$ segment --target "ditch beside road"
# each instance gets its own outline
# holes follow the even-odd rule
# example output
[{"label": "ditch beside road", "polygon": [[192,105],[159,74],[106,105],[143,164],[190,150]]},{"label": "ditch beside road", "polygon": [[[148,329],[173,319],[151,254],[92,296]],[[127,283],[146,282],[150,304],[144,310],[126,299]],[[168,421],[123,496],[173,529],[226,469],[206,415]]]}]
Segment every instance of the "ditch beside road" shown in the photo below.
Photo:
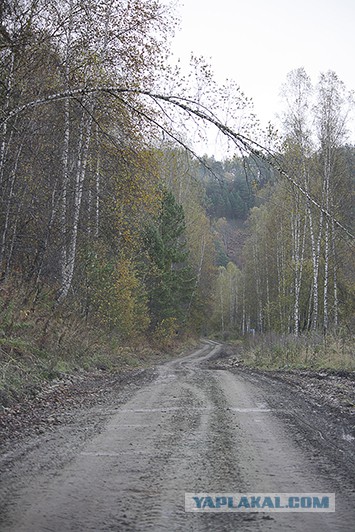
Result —
[{"label": "ditch beside road", "polygon": [[[329,405],[316,390],[302,392],[301,387],[279,376],[219,363],[223,346],[207,341],[193,353],[148,370],[137,371],[121,376],[98,377],[91,382],[72,383],[78,394],[62,393],[60,386],[48,396],[48,406],[34,408],[31,422],[21,424],[21,408],[8,414],[2,425],[4,438],[0,460],[0,529],[5,532],[80,531],[232,531],[353,531],[355,518],[355,442],[353,409]],[[243,513],[191,514],[184,511],[184,493],[336,493],[336,513]]]}]

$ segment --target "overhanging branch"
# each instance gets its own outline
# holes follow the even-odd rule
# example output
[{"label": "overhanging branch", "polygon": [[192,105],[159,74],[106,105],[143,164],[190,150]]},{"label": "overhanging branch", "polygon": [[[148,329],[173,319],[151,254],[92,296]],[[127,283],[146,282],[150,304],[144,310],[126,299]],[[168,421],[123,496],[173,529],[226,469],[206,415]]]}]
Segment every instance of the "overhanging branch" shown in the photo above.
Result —
[{"label": "overhanging branch", "polygon": [[[28,102],[5,113],[0,121],[0,125],[4,124],[12,118],[33,108],[58,101],[70,98],[77,98],[87,96],[96,93],[108,94],[114,97],[118,97],[124,94],[134,94],[148,97],[156,103],[157,101],[166,103],[200,119],[204,122],[210,123],[233,142],[239,149],[255,156],[265,161],[270,164],[287,180],[296,188],[318,209],[349,237],[355,241],[355,236],[326,209],[318,202],[277,163],[275,156],[271,151],[255,141],[241,134],[236,132],[226,125],[221,122],[209,109],[192,100],[176,96],[170,96],[151,92],[147,90],[133,89],[128,87],[110,86],[99,86],[97,87],[83,87],[64,91],[53,94]],[[152,120],[147,114],[146,116],[147,121]],[[154,121],[155,124],[164,129],[159,123]],[[172,133],[170,138],[175,138]]]}]

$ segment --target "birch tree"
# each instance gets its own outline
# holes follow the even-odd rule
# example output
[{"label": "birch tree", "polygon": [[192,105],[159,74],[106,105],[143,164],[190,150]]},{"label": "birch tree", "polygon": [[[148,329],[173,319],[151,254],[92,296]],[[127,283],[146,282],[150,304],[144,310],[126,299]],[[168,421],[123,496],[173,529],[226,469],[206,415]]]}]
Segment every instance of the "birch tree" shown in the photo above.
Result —
[{"label": "birch tree", "polygon": [[[346,134],[347,111],[346,106],[346,94],[345,87],[334,72],[330,71],[321,75],[318,87],[318,95],[317,104],[315,109],[318,139],[320,147],[319,155],[322,180],[322,200],[325,211],[336,205],[336,181],[337,159]],[[329,304],[330,258],[332,253],[336,257],[336,231],[331,219],[326,217],[324,231],[324,272],[323,295],[323,328],[326,333],[330,325]],[[335,323],[337,323],[338,306],[336,260],[332,263],[334,269],[333,278],[333,286]]]},{"label": "birch tree", "polygon": [[[304,69],[300,68],[289,73],[286,83],[283,87],[283,95],[287,106],[284,114],[283,121],[287,140],[285,145],[288,168],[297,178],[307,192],[310,192],[310,157],[312,150],[311,115],[313,90],[311,81]],[[291,221],[293,245],[292,250],[292,255],[294,274],[294,314],[293,319],[295,336],[300,333],[300,298],[305,251],[307,228],[307,217],[309,224],[309,231],[312,244],[313,278],[313,323],[316,324],[318,320],[318,287],[319,251],[315,244],[314,220],[310,202],[307,196],[301,194],[300,189],[292,190],[293,204]],[[320,218],[319,234],[321,234],[322,212]]]}]

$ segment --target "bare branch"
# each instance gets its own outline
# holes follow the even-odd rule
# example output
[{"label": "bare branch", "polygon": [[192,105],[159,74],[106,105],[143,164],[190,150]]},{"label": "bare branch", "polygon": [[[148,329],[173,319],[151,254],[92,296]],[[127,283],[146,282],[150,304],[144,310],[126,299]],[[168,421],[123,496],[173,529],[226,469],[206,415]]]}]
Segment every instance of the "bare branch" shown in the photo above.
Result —
[{"label": "bare branch", "polygon": [[[176,96],[170,96],[151,92],[147,90],[133,89],[128,87],[110,86],[100,86],[98,87],[83,87],[69,90],[49,95],[39,99],[28,102],[11,110],[3,115],[0,125],[5,123],[12,118],[33,108],[57,101],[69,98],[75,98],[96,93],[105,93],[115,97],[118,97],[124,94],[132,94],[145,96],[156,102],[157,101],[165,102],[176,108],[183,110],[187,114],[200,118],[203,122],[212,124],[214,126],[227,137],[232,140],[239,150],[245,151],[265,161],[272,166],[297,189],[318,209],[350,238],[355,240],[355,236],[326,209],[325,209],[298,183],[287,173],[277,161],[274,153],[257,142],[241,134],[236,132],[226,125],[219,121],[217,117],[209,110],[205,108],[197,102]],[[146,119],[163,129],[162,125],[155,121],[147,115],[144,115]],[[168,135],[186,148],[186,145],[177,139],[170,131]]]}]

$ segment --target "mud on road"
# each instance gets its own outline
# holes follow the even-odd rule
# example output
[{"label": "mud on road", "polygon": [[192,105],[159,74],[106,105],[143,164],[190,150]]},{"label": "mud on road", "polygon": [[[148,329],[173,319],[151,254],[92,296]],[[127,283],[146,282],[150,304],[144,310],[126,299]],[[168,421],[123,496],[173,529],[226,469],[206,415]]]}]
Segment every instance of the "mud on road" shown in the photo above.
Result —
[{"label": "mud on road", "polygon": [[[280,376],[215,364],[221,354],[221,346],[208,341],[197,352],[151,369],[115,377],[98,376],[91,382],[75,382],[53,391],[56,402],[45,396],[39,400],[37,409],[31,405],[31,416],[26,416],[22,408],[17,412],[8,412],[7,422],[3,420],[3,445],[0,460],[0,530],[13,532],[72,531],[219,531],[223,530],[258,531],[353,531],[355,519],[355,491],[354,428],[351,408],[345,410],[324,402],[316,389],[314,394]],[[184,492],[261,493],[336,493],[336,514],[251,513],[193,514],[184,512]]]}]

